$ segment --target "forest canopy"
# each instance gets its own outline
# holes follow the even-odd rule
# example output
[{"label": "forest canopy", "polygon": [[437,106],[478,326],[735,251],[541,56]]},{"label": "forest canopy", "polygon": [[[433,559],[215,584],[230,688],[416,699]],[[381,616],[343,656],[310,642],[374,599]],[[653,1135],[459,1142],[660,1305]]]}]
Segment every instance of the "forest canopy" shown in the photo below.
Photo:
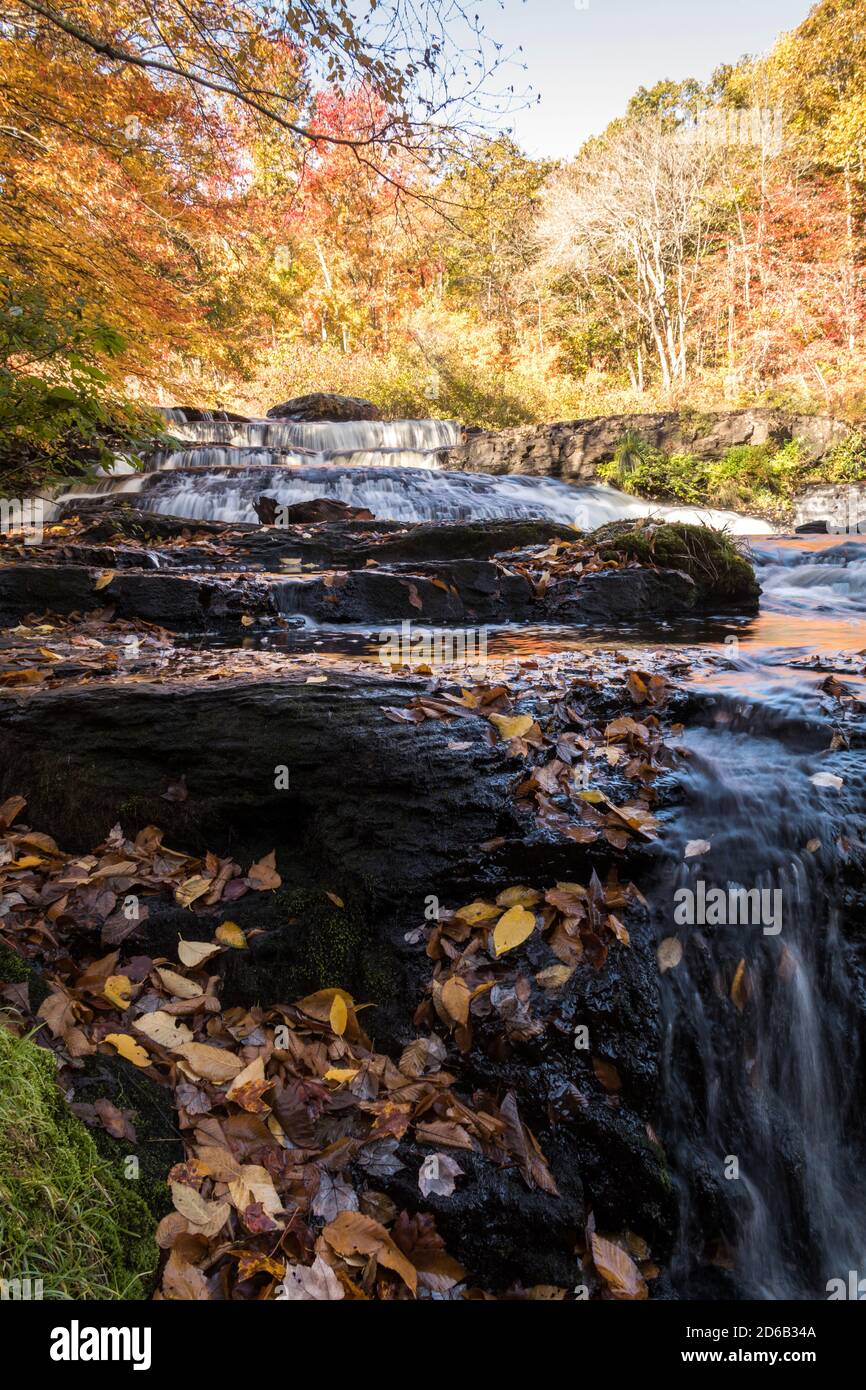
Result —
[{"label": "forest canopy", "polygon": [[9,0],[0,23],[0,425],[45,442],[73,428],[128,428],[132,400],[254,408],[303,390],[336,389],[370,397],[392,414],[459,416],[473,424],[497,425],[678,401],[794,401],[856,415],[862,412],[866,99],[866,0],[824,0],[766,56],[719,67],[709,82],[664,80],[636,93],[620,118],[563,164],[528,158],[508,132],[510,113],[524,100],[520,65],[458,0],[413,4],[244,3],[227,7],[210,0]]}]

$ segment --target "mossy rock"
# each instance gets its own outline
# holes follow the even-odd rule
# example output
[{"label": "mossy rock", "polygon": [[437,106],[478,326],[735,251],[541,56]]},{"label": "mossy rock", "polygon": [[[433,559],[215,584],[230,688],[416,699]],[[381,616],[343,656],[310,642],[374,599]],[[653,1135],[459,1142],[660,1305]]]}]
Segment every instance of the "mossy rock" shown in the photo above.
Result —
[{"label": "mossy rock", "polygon": [[31,974],[31,968],[25,960],[14,950],[0,941],[0,983],[8,984],[15,983],[21,983],[29,979]]},{"label": "mossy rock", "polygon": [[42,1280],[44,1298],[64,1300],[146,1298],[159,1255],[153,1238],[154,1218],[135,1184],[119,1177],[117,1166],[101,1156],[87,1127],[67,1109],[56,1083],[56,1063],[52,1053],[0,1026],[0,1278]]},{"label": "mossy rock", "polygon": [[700,603],[716,600],[749,600],[757,598],[760,591],[751,565],[727,533],[710,527],[684,523],[640,524],[617,522],[601,528],[593,534],[603,559],[633,560],[647,566],[678,570],[689,575],[698,587]]},{"label": "mossy rock", "polygon": [[396,964],[389,940],[371,923],[363,892],[345,899],[343,907],[331,901],[323,890],[303,891],[283,889],[272,895],[268,916],[281,924],[250,938],[248,951],[229,952],[222,957],[223,983],[221,995],[224,1005],[239,1003],[246,1005],[288,1002],[322,988],[343,988],[362,1000],[382,1005],[392,997],[397,977]]}]

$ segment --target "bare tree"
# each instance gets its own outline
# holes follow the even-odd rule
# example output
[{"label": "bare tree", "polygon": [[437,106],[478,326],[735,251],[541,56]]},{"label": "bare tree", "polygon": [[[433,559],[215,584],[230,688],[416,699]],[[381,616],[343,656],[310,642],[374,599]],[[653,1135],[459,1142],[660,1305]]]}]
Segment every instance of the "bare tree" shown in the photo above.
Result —
[{"label": "bare tree", "polygon": [[615,309],[630,314],[636,329],[638,378],[642,375],[640,344],[647,341],[654,348],[665,388],[687,379],[690,312],[704,251],[714,215],[707,193],[715,155],[710,147],[683,139],[658,119],[626,124],[587,146],[575,162],[555,174],[545,188],[536,232],[544,261],[553,269],[575,272],[595,299],[613,298]]}]

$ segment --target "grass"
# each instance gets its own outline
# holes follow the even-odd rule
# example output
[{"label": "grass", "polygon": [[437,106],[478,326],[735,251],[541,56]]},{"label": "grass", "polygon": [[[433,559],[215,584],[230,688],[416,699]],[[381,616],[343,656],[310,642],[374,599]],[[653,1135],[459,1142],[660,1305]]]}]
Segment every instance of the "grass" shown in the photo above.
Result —
[{"label": "grass", "polygon": [[42,1280],[44,1298],[68,1300],[91,1299],[108,1300],[146,1297],[158,1254],[152,1238],[154,1221],[147,1206],[130,1183],[119,1177],[114,1166],[100,1156],[87,1128],[66,1107],[57,1085],[54,1055],[0,1025],[0,1278]]},{"label": "grass", "polygon": [[631,494],[658,501],[732,509],[761,515],[778,522],[787,520],[795,497],[805,488],[817,484],[847,484],[866,483],[866,434],[855,431],[830,449],[824,458],[814,463],[807,458],[800,442],[795,439],[783,444],[744,445],[732,447],[719,459],[702,459],[686,453],[667,454],[630,433],[622,439],[613,459],[599,468],[599,475]]},{"label": "grass", "polygon": [[611,524],[595,533],[592,539],[600,541],[599,552],[604,559],[630,560],[664,569],[675,569],[687,573],[697,585],[702,597],[709,599],[736,599],[757,597],[758,589],[752,567],[726,532],[707,527],[682,523],[658,523],[648,520],[635,525],[629,522]]}]

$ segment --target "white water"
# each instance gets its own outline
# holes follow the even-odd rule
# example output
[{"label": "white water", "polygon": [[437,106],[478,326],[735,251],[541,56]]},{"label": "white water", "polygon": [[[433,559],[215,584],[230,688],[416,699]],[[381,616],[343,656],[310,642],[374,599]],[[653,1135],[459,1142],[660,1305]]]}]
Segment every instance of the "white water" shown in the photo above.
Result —
[{"label": "white water", "polygon": [[862,544],[848,541],[813,554],[804,555],[784,548],[763,547],[755,554],[759,564],[759,581],[764,592],[764,604],[778,611],[828,612],[836,613],[866,611],[866,558]]},{"label": "white water", "polygon": [[414,420],[325,422],[293,422],[260,418],[243,423],[210,418],[199,421],[188,421],[183,410],[164,410],[168,431],[177,438],[189,441],[280,449],[295,448],[321,453],[343,453],[361,450],[396,449],[429,450],[453,447],[462,441],[462,428],[457,422],[437,419]]},{"label": "white water", "polygon": [[725,511],[687,507],[667,507],[634,498],[606,485],[579,487],[558,481],[513,475],[495,476],[446,469],[447,451],[462,438],[461,426],[449,421],[417,420],[302,423],[260,420],[243,423],[211,418],[190,422],[183,410],[163,411],[170,429],[198,446],[179,450],[156,449],[144,462],[144,473],[130,473],[127,461],[120,458],[113,472],[96,484],[80,485],[59,497],[58,505],[109,493],[135,494],[142,508],[192,519],[249,522],[256,521],[255,503],[266,494],[284,506],[323,497],[370,510],[376,519],[400,522],[535,518],[588,530],[612,520],[649,516],[727,528],[733,534],[768,535],[773,529],[760,520]]}]

